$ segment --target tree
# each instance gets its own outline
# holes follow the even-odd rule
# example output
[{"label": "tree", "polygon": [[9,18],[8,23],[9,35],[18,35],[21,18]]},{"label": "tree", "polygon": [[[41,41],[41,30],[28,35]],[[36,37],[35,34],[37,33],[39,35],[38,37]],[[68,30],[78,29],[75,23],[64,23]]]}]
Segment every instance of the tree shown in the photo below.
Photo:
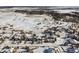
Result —
[{"label": "tree", "polygon": [[33,45],[36,39],[36,34],[33,34],[32,37],[32,43]]}]

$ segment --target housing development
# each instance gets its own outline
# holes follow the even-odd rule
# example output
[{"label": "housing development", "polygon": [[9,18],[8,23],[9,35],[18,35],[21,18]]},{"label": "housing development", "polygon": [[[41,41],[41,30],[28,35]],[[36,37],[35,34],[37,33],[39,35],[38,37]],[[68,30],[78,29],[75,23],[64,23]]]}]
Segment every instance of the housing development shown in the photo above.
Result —
[{"label": "housing development", "polygon": [[36,7],[36,6],[31,7],[33,6],[26,7],[28,6],[21,7],[23,6],[12,7],[8,7],[8,6],[6,7],[0,7],[0,53],[78,53],[79,51],[79,7],[63,7],[65,6],[60,7],[50,6],[51,7],[45,6],[40,6]]}]

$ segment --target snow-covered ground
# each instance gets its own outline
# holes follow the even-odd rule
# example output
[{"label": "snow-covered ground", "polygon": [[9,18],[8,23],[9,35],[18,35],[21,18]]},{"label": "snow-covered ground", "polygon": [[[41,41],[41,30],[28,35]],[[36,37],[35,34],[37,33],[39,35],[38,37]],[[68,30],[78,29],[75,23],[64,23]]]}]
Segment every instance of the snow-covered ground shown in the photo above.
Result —
[{"label": "snow-covered ground", "polygon": [[[53,16],[45,14],[39,15],[41,14],[36,15],[38,14],[34,14],[30,15],[32,14],[21,13],[17,13],[13,11],[7,12],[5,9],[3,10],[4,9],[0,10],[0,41],[3,37],[4,38],[3,42],[4,41],[1,45],[0,43],[0,51],[4,51],[1,49],[5,47],[3,46],[10,46],[8,47],[13,48],[18,46],[22,47],[20,46],[27,46],[31,47],[32,46],[37,46],[35,47],[39,46],[39,47],[34,49],[33,52],[41,53],[45,51],[45,52],[49,51],[48,52],[66,52],[71,51],[67,49],[69,48],[70,50],[71,48],[73,49],[72,47],[74,43],[75,44],[79,44],[79,40],[78,42],[75,38],[72,39],[72,33],[69,33],[73,31],[74,30],[70,29],[74,23],[70,22],[66,22],[62,21],[63,20],[58,21],[53,18]],[[26,41],[28,42],[26,43],[23,42],[27,42],[25,41],[24,41],[20,39],[23,33],[21,34],[19,34],[19,30],[20,32],[24,32],[25,36],[30,39],[31,38],[37,39],[37,41],[32,44],[31,45],[31,41]],[[70,13],[74,11],[77,11],[75,10],[56,10],[54,10],[59,12],[57,13]],[[13,40],[13,37],[16,36],[14,37],[18,39],[15,41],[11,41],[9,40],[11,39]],[[26,51],[25,49],[21,49],[19,48],[18,52],[25,51]],[[17,43],[19,39],[19,41],[21,40],[22,42],[17,44],[16,41],[17,41]],[[78,32],[75,33],[73,33],[74,36],[75,34],[75,37]],[[38,43],[37,45],[37,42],[41,42],[42,39],[42,43]],[[49,32],[45,34],[45,31],[47,31]],[[31,32],[30,34],[26,34],[30,32]],[[43,36],[44,36],[44,38],[40,38]],[[79,48],[75,48],[76,49],[78,50]],[[47,43],[45,42],[47,39]],[[1,33],[5,32],[4,33],[4,34]],[[35,34],[35,36],[32,35]],[[52,34],[49,33],[51,32]],[[11,43],[13,42],[14,44]],[[77,23],[76,25],[78,25]],[[69,36],[70,34],[71,36]],[[24,40],[26,40],[25,38]],[[71,52],[73,52],[72,50]],[[3,12],[4,11],[6,12]],[[75,26],[74,27],[75,29]],[[69,46],[70,44],[70,47]]]}]

